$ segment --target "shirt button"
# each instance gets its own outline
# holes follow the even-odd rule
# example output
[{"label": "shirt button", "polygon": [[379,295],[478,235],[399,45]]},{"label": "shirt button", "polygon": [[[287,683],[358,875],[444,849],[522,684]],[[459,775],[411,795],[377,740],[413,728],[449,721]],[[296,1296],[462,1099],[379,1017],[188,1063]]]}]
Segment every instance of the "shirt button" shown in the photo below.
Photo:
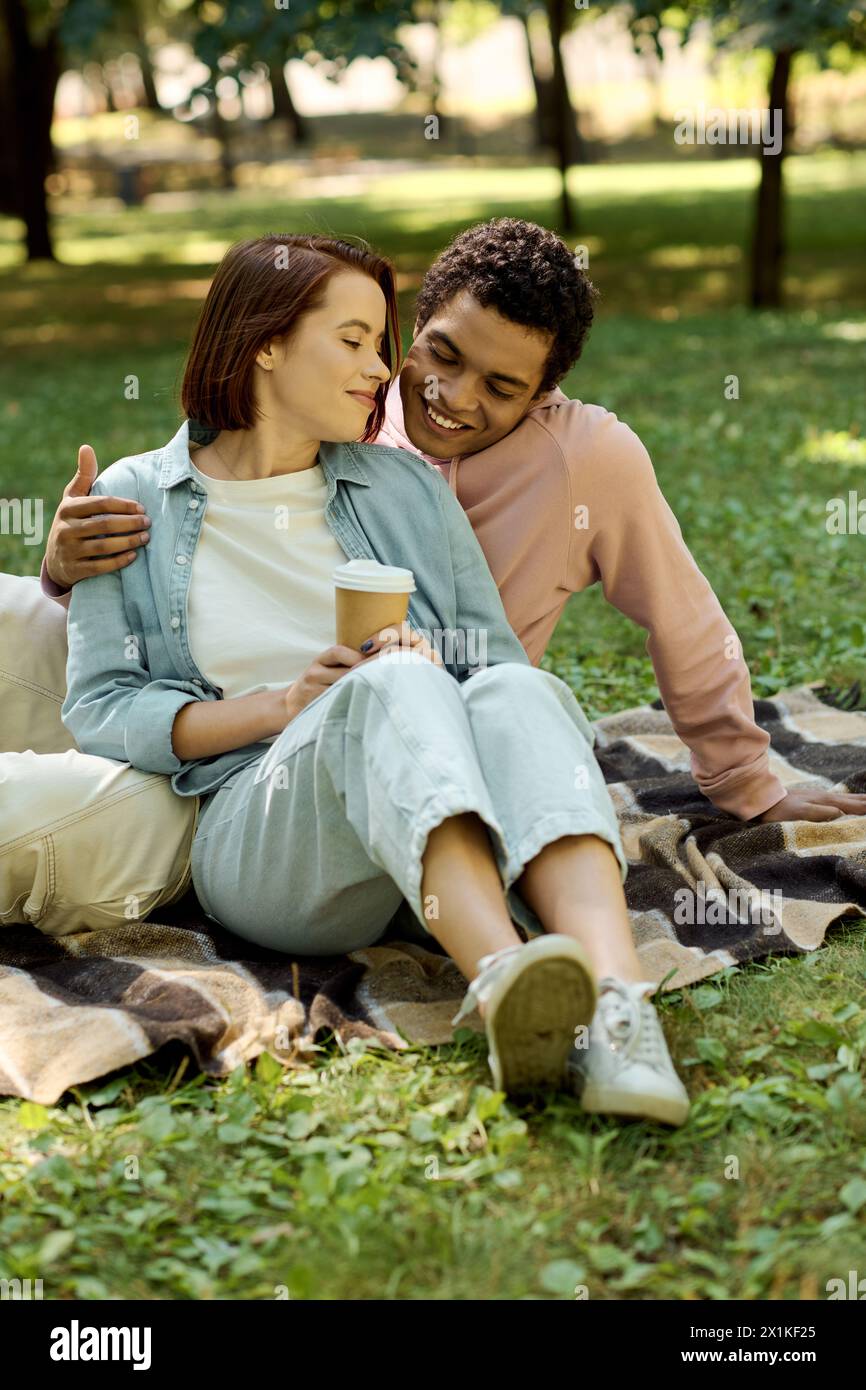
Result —
[{"label": "shirt button", "polygon": [[171,617],[170,624],[172,628],[178,628],[180,625],[180,619],[177,615]]},{"label": "shirt button", "polygon": [[188,504],[190,509],[197,509],[199,505],[199,501],[196,499],[191,499]]},{"label": "shirt button", "polygon": [[187,563],[187,557],[184,555],[178,555],[176,558],[176,564],[183,565]]}]

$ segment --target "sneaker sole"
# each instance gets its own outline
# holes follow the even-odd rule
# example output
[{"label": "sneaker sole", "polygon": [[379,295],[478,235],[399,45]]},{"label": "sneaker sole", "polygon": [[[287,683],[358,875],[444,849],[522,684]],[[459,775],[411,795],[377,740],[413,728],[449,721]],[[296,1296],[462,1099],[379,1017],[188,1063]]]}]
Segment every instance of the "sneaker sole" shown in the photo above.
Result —
[{"label": "sneaker sole", "polygon": [[589,1096],[585,1087],[581,1096],[582,1109],[587,1113],[618,1115],[631,1118],[656,1121],[676,1127],[682,1126],[687,1119],[690,1107],[688,1102],[674,1097],[652,1097],[619,1093],[611,1091],[597,1090]]},{"label": "sneaker sole", "polygon": [[564,948],[554,935],[529,943],[523,950],[531,954],[531,958],[518,956],[513,975],[505,978],[488,1003],[485,1025],[490,1051],[490,1064],[496,1088],[512,1094],[545,1088],[565,1088],[568,1062],[577,1026],[591,1024],[597,994],[589,965],[580,947],[568,937]]}]

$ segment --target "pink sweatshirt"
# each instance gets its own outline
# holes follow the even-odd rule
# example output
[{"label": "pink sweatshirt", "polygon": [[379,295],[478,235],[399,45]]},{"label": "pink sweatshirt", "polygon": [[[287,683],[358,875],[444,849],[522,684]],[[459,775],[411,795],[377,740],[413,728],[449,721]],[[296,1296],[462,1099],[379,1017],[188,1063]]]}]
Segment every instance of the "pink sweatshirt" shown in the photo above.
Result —
[{"label": "pink sweatshirt", "polygon": [[[676,519],[659,488],[648,453],[634,432],[605,408],[569,399],[556,388],[505,438],[484,451],[446,462],[422,455],[443,474],[468,515],[499,588],[507,616],[533,664],[538,664],[568,598],[600,580],[606,599],[643,628],[662,700],[679,737],[689,747],[692,772],[702,792],[719,808],[745,820],[757,816],[783,798],[786,789],[769,768],[769,736],[754,722],[750,678],[734,628],[685,544]],[[398,381],[389,390],[386,421],[376,441],[421,454],[405,433]],[[48,578],[43,559],[42,588],[67,607],[69,596]]]},{"label": "pink sweatshirt", "polygon": [[[679,737],[689,747],[692,772],[702,792],[719,808],[745,820],[760,814],[785,797],[785,787],[769,769],[769,735],[755,724],[749,672],[734,629],[683,540],[679,524],[660,490],[649,455],[634,431],[605,408],[572,400],[555,388],[502,440],[481,452],[446,461],[423,456],[441,471],[469,517],[498,586],[510,622],[533,664],[538,664],[569,596],[600,581],[607,600],[648,632],[647,648],[666,710]],[[376,441],[420,453],[405,433],[398,381],[389,390],[386,421]]]}]

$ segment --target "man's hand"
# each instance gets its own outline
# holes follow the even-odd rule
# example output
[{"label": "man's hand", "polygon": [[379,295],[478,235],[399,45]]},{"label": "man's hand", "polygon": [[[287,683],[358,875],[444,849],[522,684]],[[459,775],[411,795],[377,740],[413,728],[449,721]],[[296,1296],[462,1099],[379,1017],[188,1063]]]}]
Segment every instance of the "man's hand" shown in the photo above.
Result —
[{"label": "man's hand", "polygon": [[764,822],[773,821],[830,821],[846,816],[866,816],[866,795],[841,793],[816,789],[791,791],[779,802],[760,815],[757,819]]},{"label": "man's hand", "polygon": [[148,541],[150,521],[140,503],[116,497],[88,496],[99,469],[95,453],[88,444],[79,448],[77,472],[65,489],[53,521],[46,546],[46,567],[50,579],[61,588],[70,588],[81,579],[121,568],[135,560],[137,549]]}]

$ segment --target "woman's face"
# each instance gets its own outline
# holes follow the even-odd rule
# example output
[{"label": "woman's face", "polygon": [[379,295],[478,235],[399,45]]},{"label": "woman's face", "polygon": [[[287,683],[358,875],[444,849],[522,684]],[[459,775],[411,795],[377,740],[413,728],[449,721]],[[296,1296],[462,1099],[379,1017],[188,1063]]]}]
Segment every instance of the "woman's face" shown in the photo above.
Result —
[{"label": "woman's face", "polygon": [[362,273],[349,270],[334,274],[327,283],[322,305],[303,316],[289,337],[276,340],[256,358],[260,366],[270,359],[271,369],[258,377],[261,410],[268,417],[291,422],[292,430],[317,441],[348,442],[359,438],[375,405],[376,387],[389,381],[391,374],[379,355],[385,338],[386,300],[376,281]]}]

